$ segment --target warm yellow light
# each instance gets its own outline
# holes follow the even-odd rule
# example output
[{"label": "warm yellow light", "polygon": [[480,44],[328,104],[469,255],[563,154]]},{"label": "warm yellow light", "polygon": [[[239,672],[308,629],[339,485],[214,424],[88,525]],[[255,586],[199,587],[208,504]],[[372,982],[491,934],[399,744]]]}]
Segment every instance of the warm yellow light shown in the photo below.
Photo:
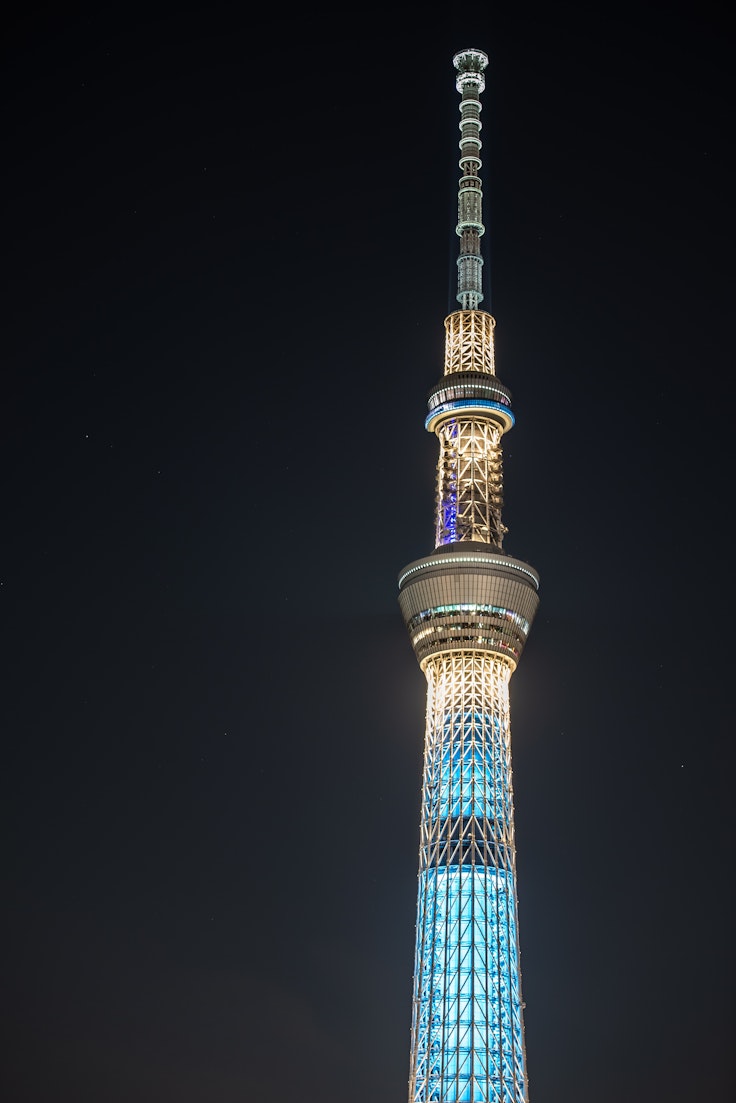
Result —
[{"label": "warm yellow light", "polygon": [[440,446],[437,470],[436,497],[437,501],[435,542],[437,546],[452,541],[477,541],[501,547],[506,528],[501,519],[503,501],[501,427],[494,420],[475,418],[463,420],[453,418],[443,422],[435,430]]},{"label": "warm yellow light", "polygon": [[457,372],[483,372],[495,375],[494,340],[493,333],[496,320],[489,314],[480,310],[460,310],[452,313],[445,320],[445,360],[444,371],[445,375]]}]

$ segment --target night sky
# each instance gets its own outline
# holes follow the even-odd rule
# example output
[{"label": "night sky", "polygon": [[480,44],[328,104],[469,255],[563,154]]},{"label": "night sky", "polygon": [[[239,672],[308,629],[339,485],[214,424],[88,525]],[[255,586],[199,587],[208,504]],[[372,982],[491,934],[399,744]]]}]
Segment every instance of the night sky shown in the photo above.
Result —
[{"label": "night sky", "polygon": [[433,548],[435,438],[423,430],[427,391],[442,373],[445,317],[454,304],[458,107],[452,54],[471,45],[490,54],[482,129],[487,307],[497,319],[497,374],[512,389],[517,425],[504,441],[506,550],[540,571],[541,606],[511,691],[522,972],[531,1103],[733,1103],[736,1093],[734,648],[733,643],[734,374],[733,55],[725,5],[589,6],[470,4],[467,17],[404,8],[252,10],[245,5],[37,7],[5,22],[2,626],[3,869],[0,1097],[8,1103],[405,1103],[408,1068],[425,686],[397,608],[398,571]]}]

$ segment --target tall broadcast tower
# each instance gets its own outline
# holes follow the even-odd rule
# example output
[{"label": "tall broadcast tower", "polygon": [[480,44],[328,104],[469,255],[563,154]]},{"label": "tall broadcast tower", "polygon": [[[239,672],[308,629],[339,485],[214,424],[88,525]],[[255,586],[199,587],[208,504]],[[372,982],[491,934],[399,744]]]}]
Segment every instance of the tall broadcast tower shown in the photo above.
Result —
[{"label": "tall broadcast tower", "polygon": [[426,428],[439,439],[434,552],[406,566],[399,576],[399,602],[414,651],[428,682],[421,819],[409,1103],[526,1103],[528,1096],[520,973],[508,682],[518,663],[538,605],[538,575],[532,567],[502,551],[502,437],[514,424],[510,393],[494,373],[494,318],[482,309],[482,215],[480,115],[488,57],[478,49],[467,49],[455,54],[456,86],[461,98],[458,216],[458,308],[445,319],[445,373],[429,392]]}]

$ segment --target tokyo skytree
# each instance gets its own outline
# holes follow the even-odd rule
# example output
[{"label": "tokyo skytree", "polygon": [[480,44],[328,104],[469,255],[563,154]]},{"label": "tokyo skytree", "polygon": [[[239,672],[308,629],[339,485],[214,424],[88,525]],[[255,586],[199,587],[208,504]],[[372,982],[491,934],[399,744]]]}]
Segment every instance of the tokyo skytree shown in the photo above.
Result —
[{"label": "tokyo skytree", "polygon": [[480,49],[465,49],[453,56],[460,113],[458,212],[457,308],[445,320],[444,374],[429,392],[425,428],[436,435],[439,447],[436,481],[435,550],[406,566],[399,575],[399,603],[414,651],[427,682],[409,1091],[409,1103],[528,1103],[518,929],[509,688],[537,609],[539,577],[532,567],[501,550],[507,530],[503,523],[502,439],[514,424],[510,391],[496,376],[493,315],[483,310],[481,143],[481,101],[488,58]]}]

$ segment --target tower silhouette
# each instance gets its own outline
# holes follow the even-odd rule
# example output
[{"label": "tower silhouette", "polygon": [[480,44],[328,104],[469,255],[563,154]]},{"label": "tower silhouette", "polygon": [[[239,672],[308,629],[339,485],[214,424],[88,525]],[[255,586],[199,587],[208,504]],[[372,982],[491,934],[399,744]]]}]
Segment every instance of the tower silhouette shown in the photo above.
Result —
[{"label": "tower silhouette", "polygon": [[444,375],[429,391],[426,429],[439,439],[434,552],[407,565],[399,576],[399,603],[417,659],[427,679],[427,688],[409,1093],[409,1103],[525,1103],[528,1096],[519,953],[509,699],[509,681],[518,663],[538,605],[538,575],[532,567],[502,551],[502,437],[514,424],[510,392],[495,375],[493,316],[479,308],[483,298],[481,147],[480,95],[485,86],[486,53],[469,48],[453,56],[461,115],[457,234],[459,238],[457,297],[459,308],[446,317]]}]

